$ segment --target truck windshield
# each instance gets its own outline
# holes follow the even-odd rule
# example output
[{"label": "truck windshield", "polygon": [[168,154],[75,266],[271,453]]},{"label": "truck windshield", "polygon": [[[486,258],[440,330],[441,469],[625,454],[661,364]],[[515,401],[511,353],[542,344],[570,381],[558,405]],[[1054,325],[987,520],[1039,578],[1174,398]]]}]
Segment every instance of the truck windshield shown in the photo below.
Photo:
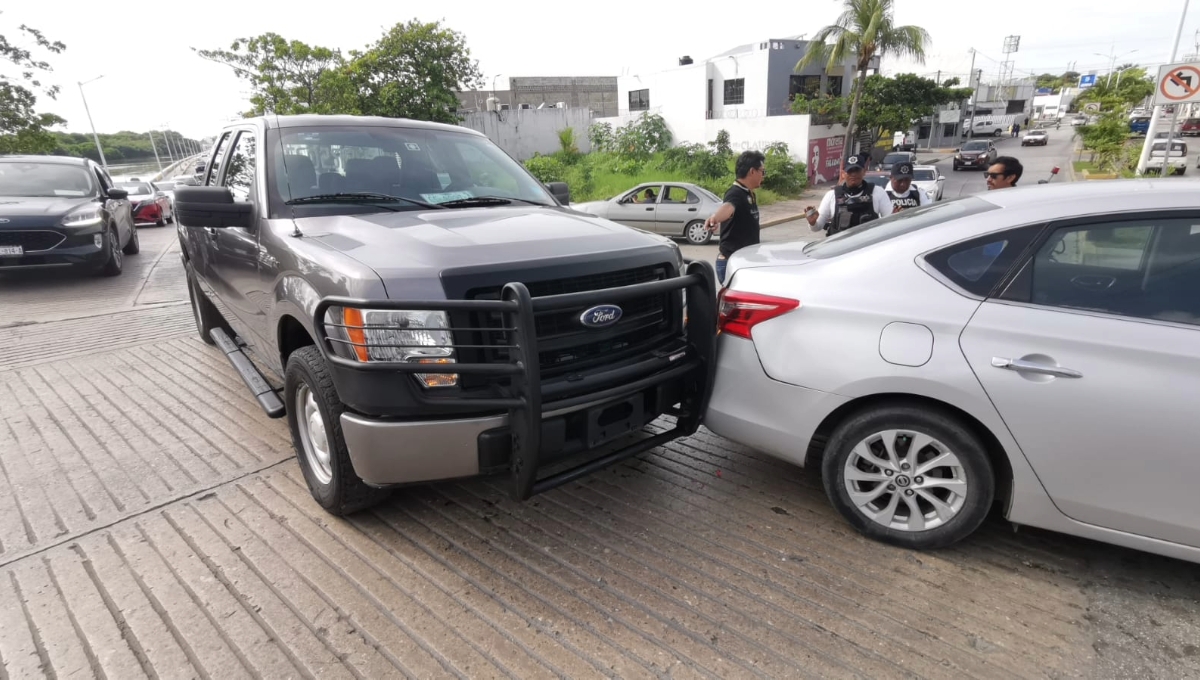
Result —
[{"label": "truck windshield", "polygon": [[[375,194],[435,204],[485,197],[492,197],[528,203],[555,205],[553,197],[526,170],[486,138],[471,133],[417,128],[381,126],[319,126],[275,129],[269,142],[271,213],[281,214],[284,203],[293,201],[292,213],[303,210],[358,210],[363,208],[338,202],[322,207],[318,198],[296,203],[296,199],[336,194]],[[392,203],[387,210],[416,210],[422,206]]]}]

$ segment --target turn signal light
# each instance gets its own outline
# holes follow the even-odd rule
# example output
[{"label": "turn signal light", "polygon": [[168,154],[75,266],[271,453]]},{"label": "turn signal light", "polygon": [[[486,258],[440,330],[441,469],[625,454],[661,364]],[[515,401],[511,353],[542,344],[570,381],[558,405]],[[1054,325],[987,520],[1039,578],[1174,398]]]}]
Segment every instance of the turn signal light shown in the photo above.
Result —
[{"label": "turn signal light", "polygon": [[742,291],[723,289],[719,296],[718,333],[725,333],[750,340],[752,328],[758,324],[785,314],[800,307],[800,300],[763,295]]}]

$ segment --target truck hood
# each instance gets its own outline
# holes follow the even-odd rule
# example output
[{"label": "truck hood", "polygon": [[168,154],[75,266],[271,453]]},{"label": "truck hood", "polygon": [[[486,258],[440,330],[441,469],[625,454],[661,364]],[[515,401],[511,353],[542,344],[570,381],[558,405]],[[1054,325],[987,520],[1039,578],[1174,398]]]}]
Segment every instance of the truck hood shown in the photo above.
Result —
[{"label": "truck hood", "polygon": [[[679,249],[667,238],[622,226],[604,219],[562,207],[512,206],[399,212],[298,218],[294,221],[306,238],[317,240],[375,270],[385,282],[392,280],[436,277],[447,269],[560,259],[596,253],[618,254],[651,248],[670,249],[677,253]],[[675,255],[664,254],[664,260],[671,260]]]}]

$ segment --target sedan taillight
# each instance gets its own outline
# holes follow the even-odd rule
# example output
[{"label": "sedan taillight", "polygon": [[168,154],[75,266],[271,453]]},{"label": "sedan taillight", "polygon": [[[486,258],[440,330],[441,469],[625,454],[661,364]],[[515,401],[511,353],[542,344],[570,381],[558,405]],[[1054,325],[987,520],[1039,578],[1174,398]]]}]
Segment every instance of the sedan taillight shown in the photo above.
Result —
[{"label": "sedan taillight", "polygon": [[725,289],[720,293],[719,300],[718,333],[727,333],[734,336],[751,340],[751,331],[755,325],[782,315],[798,308],[801,304],[799,300],[764,295],[742,291]]}]

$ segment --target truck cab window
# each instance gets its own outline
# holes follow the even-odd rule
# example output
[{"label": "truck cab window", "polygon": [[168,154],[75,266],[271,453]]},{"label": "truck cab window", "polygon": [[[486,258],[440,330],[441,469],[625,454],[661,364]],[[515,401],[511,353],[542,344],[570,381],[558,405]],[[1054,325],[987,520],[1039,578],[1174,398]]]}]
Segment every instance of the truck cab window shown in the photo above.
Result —
[{"label": "truck cab window", "polygon": [[223,185],[229,188],[235,201],[240,202],[253,201],[253,190],[256,167],[256,140],[253,132],[244,131],[239,134],[237,142],[227,163]]}]

